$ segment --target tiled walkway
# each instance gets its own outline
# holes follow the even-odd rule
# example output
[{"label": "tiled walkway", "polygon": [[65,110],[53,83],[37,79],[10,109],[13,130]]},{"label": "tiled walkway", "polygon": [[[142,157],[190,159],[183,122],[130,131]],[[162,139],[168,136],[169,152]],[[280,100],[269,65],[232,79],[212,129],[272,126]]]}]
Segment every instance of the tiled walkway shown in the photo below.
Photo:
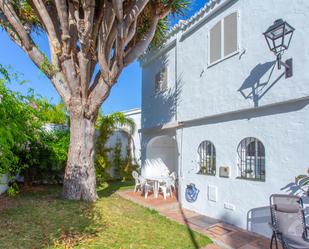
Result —
[{"label": "tiled walkway", "polygon": [[265,249],[269,248],[270,240],[264,237],[253,234],[231,225],[226,224],[218,220],[215,220],[209,217],[203,216],[194,212],[181,208],[175,197],[169,198],[165,201],[161,195],[157,199],[150,195],[147,200],[139,193],[135,193],[131,190],[129,191],[119,191],[118,194],[124,198],[132,201],[143,206],[155,209],[161,214],[173,220],[186,225],[191,229],[206,235],[214,241],[214,244],[205,247],[200,249],[220,249],[218,248],[227,249]]}]

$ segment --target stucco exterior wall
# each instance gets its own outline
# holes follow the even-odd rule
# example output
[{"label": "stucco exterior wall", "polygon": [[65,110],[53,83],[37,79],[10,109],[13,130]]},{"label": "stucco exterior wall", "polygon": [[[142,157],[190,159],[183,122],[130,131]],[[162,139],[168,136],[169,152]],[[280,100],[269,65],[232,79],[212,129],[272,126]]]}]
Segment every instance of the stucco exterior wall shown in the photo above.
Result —
[{"label": "stucco exterior wall", "polygon": [[[176,82],[175,75],[175,46],[172,45],[169,49],[166,50],[163,54],[155,56],[154,60],[149,63],[142,71],[142,124],[141,122],[142,128],[155,126],[169,122],[175,120],[175,115],[176,111],[175,106],[175,80]],[[167,68],[167,75],[168,80],[167,82],[168,90],[160,93],[155,93],[155,76],[165,65]]]},{"label": "stucco exterior wall", "polygon": [[[209,11],[192,24],[186,25],[177,32],[170,36],[165,49],[158,52],[158,56],[150,55],[141,63],[143,68],[142,101],[142,126],[144,130],[153,128],[151,135],[142,132],[143,136],[142,156],[146,158],[147,143],[153,138],[162,135],[162,131],[156,131],[155,126],[176,120],[184,125],[175,129],[179,151],[178,162],[179,168],[181,201],[183,206],[209,216],[215,217],[249,230],[268,236],[270,231],[267,223],[269,219],[268,197],[275,192],[294,193],[292,187],[296,176],[307,172],[309,157],[306,149],[309,145],[309,71],[309,49],[308,36],[309,0],[259,0],[222,0],[212,6]],[[237,10],[239,34],[238,52],[214,65],[208,65],[208,32],[218,21]],[[264,144],[266,156],[266,182],[237,179],[237,147],[240,141],[247,137],[256,137]],[[285,79],[283,69],[279,70],[275,64],[275,56],[270,51],[262,34],[277,18],[282,18],[296,29],[289,49],[283,56],[283,60],[293,58],[293,78]],[[197,149],[202,140],[209,140],[214,143],[217,153],[217,176],[197,175]],[[159,96],[154,95],[154,76],[163,60],[168,64],[169,72],[175,78],[169,78],[170,89],[176,96],[172,102],[174,106],[167,108],[164,94]],[[192,182],[201,190],[196,203],[187,203],[184,198],[185,185]],[[228,179],[219,177],[219,166],[230,166],[231,175]],[[169,115],[169,109],[174,110],[173,115]],[[215,196],[217,201],[211,200]]]},{"label": "stucco exterior wall", "polygon": [[[181,77],[182,88],[178,111],[178,120],[185,120],[256,106],[260,106],[276,102],[305,96],[309,94],[309,89],[304,82],[308,81],[308,76],[303,70],[308,63],[309,45],[304,43],[308,38],[309,28],[306,24],[309,10],[309,1],[290,1],[282,0],[278,1],[270,0],[256,1],[252,0],[231,1],[229,5],[210,18],[199,28],[186,35],[187,30],[180,37],[178,52],[178,73]],[[210,67],[208,63],[208,31],[221,19],[237,10],[239,16],[239,53]],[[294,57],[294,77],[286,80],[282,75],[284,71],[275,67],[275,57],[269,50],[262,33],[278,18],[282,18],[292,25],[296,30],[289,49],[283,56],[283,60]],[[247,96],[253,88],[256,92],[256,99],[246,98],[241,93]],[[258,84],[268,83],[265,87],[256,88]]]},{"label": "stucco exterior wall", "polygon": [[[228,117],[223,117],[220,121],[212,119],[202,125],[186,127],[178,131],[178,142],[182,135],[183,148],[181,152],[182,158],[182,174],[180,188],[183,206],[209,216],[215,217],[244,228],[266,235],[270,235],[269,223],[269,196],[274,193],[293,193],[295,177],[301,174],[305,174],[309,165],[309,155],[305,148],[309,147],[309,100],[299,103],[286,105],[261,111],[254,111]],[[237,155],[237,148],[240,141],[247,137],[256,137],[264,144],[266,159],[266,182],[261,182],[241,179],[237,179],[238,174]],[[216,165],[217,171],[216,176],[198,175],[197,149],[202,140],[211,140],[216,148]],[[184,200],[184,187],[192,181],[201,192],[196,202],[191,204]],[[228,166],[230,170],[230,178],[219,177],[219,166]],[[217,190],[217,202],[209,200],[208,192],[209,185]],[[232,210],[228,209],[227,205],[232,205]],[[251,214],[256,218],[250,219]]]}]

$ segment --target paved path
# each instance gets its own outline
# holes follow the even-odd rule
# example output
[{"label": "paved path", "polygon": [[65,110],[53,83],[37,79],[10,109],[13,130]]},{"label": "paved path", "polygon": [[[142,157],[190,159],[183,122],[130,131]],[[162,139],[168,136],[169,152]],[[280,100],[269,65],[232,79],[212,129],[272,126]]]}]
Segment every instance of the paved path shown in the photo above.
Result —
[{"label": "paved path", "polygon": [[[180,223],[185,225],[191,229],[206,235],[212,239],[214,243],[205,247],[201,248],[202,249],[265,249],[269,248],[270,240],[264,237],[254,234],[231,225],[229,225],[218,220],[215,220],[209,217],[203,216],[194,212],[181,208],[175,197],[164,200],[161,196],[157,199],[151,196],[146,199],[139,193],[135,193],[131,190],[129,191],[118,191],[119,196],[132,201],[143,206],[157,210],[160,214]],[[211,222],[207,225],[202,225],[208,222],[207,221]]]}]

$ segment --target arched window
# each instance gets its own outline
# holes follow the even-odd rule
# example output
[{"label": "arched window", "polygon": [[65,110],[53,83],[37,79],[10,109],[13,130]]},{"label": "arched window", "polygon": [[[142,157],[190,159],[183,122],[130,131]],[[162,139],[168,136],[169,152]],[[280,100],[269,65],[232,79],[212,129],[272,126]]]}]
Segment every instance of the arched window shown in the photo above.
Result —
[{"label": "arched window", "polygon": [[215,147],[212,142],[208,141],[204,141],[199,145],[198,149],[199,163],[200,169],[198,173],[200,174],[211,175],[215,175],[216,173],[216,152]]},{"label": "arched window", "polygon": [[257,138],[249,137],[242,140],[239,145],[237,150],[238,152],[238,158],[239,176],[240,178],[258,180],[265,181],[265,150],[264,146],[261,141],[260,142]]}]

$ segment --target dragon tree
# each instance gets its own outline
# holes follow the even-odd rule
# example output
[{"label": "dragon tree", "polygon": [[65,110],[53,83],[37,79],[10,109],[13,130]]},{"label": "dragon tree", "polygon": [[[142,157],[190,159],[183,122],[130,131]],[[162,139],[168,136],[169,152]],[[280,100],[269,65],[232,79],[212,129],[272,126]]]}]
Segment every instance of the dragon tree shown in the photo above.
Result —
[{"label": "dragon tree", "polygon": [[[65,171],[63,191],[63,195],[65,199],[93,201],[97,200],[94,160],[94,144],[95,122],[102,103],[106,100],[123,69],[140,56],[150,47],[160,45],[168,28],[168,14],[180,14],[188,5],[188,0],[0,0],[0,25],[7,33],[12,41],[16,43],[29,57],[33,62],[49,79],[61,97],[70,115],[70,142],[67,165]],[[48,39],[50,54],[49,58],[43,53],[34,41],[33,36],[38,33],[45,34]]]}]

